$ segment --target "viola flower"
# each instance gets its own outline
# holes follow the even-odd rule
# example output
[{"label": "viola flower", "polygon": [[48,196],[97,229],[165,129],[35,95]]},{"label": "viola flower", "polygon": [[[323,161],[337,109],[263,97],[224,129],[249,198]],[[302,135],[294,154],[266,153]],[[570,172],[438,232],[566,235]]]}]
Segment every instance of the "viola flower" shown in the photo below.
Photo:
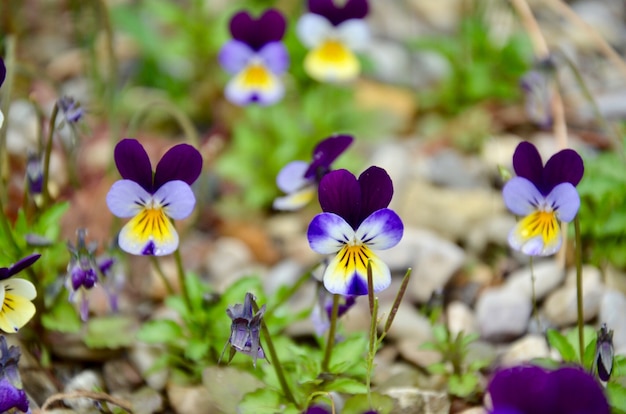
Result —
[{"label": "viola flower", "polygon": [[265,354],[260,341],[260,335],[262,320],[265,310],[264,304],[255,314],[252,303],[254,296],[250,293],[246,293],[244,304],[237,304],[228,307],[226,312],[232,321],[231,326],[231,333],[228,341],[222,353],[222,356],[229,344],[231,348],[230,361],[236,352],[240,352],[253,358],[253,365],[256,367],[257,358],[265,359]]},{"label": "viola flower", "polygon": [[17,278],[12,278],[12,276],[29,267],[37,261],[41,255],[39,254],[32,254],[20,260],[16,263],[8,267],[4,267],[0,268],[0,303],[2,303],[2,307],[0,311],[0,330],[8,333],[12,333],[16,332],[28,322],[35,315],[35,307],[31,302],[37,295],[35,287],[31,282],[25,279]]},{"label": "viola flower", "polygon": [[576,414],[580,413],[591,414],[610,414],[609,405],[602,389],[593,376],[578,367],[565,367],[552,371],[536,366],[524,365],[504,369],[496,373],[488,385],[488,392],[490,393],[493,407],[489,414]]},{"label": "viola flower", "polygon": [[[0,59],[0,87],[1,87],[5,80],[6,76],[6,67],[3,59],[1,57]],[[0,128],[2,127],[4,120],[4,116],[1,110],[0,111]]]},{"label": "viola flower", "polygon": [[580,204],[580,199],[575,187],[581,180],[584,170],[583,161],[577,153],[570,149],[563,150],[552,156],[544,167],[540,155],[535,146],[528,142],[523,142],[518,145],[513,156],[513,166],[517,176],[509,180],[503,188],[503,196],[506,206],[515,214],[522,217],[509,234],[508,241],[512,248],[530,256],[545,256],[553,254],[558,251],[562,243],[562,238],[559,221],[570,222],[576,217]]},{"label": "viola flower", "polygon": [[276,198],[273,203],[273,207],[278,210],[297,210],[310,202],[314,197],[317,191],[318,184],[322,177],[331,171],[331,165],[347,148],[353,141],[353,137],[348,135],[334,135],[318,143],[313,152],[311,164],[304,161],[294,161],[286,165],[279,173],[277,177],[277,187],[288,195]]},{"label": "viola flower", "polygon": [[14,346],[9,347],[4,336],[0,336],[0,412],[5,413],[16,409],[22,412],[30,412],[28,400],[26,394],[22,389],[22,383],[18,369],[18,365],[20,356],[20,351],[18,347]]},{"label": "viola flower", "polygon": [[366,48],[370,37],[370,31],[364,19],[368,13],[369,6],[367,0],[346,0],[342,7],[332,0],[308,0],[309,13],[303,15],[297,23],[297,34],[303,44],[310,50],[305,59],[304,64],[305,71],[314,79],[324,82],[340,82],[354,80],[360,74],[360,63],[355,53]]},{"label": "viola flower", "polygon": [[607,382],[610,378],[612,373],[614,358],[613,335],[613,330],[608,330],[607,326],[604,322],[597,333],[596,350],[594,361],[594,367],[601,381]]},{"label": "viola flower", "polygon": [[524,94],[525,102],[525,109],[529,119],[540,127],[546,129],[550,127],[553,121],[552,108],[552,92],[551,90],[555,72],[555,63],[551,56],[536,63],[533,68],[529,71],[521,78],[520,83],[521,88]]},{"label": "viola flower", "polygon": [[123,218],[132,218],[122,229],[118,237],[118,243],[121,249],[134,255],[165,255],[173,253],[178,247],[179,237],[170,219],[184,219],[190,215],[195,205],[195,196],[190,186],[198,177],[202,168],[202,157],[196,149],[186,144],[179,144],[168,150],[158,163],[154,174],[148,156],[142,145],[135,139],[124,139],[117,144],[114,154],[116,165],[123,179],[115,182],[106,197],[107,206],[115,216]]},{"label": "viola flower", "polygon": [[368,293],[368,280],[367,275],[368,263],[371,263],[374,291],[378,292],[388,287],[391,282],[390,270],[386,264],[375,255],[374,250],[382,250],[391,248],[399,242],[403,234],[403,224],[399,216],[392,210],[387,208],[393,195],[393,187],[391,179],[384,169],[377,167],[370,167],[357,178],[346,170],[332,171],[323,177],[319,186],[319,202],[324,212],[315,216],[309,225],[307,234],[309,243],[312,249],[320,254],[333,255],[323,275],[323,283],[327,290],[334,294],[349,295],[364,295]]},{"label": "viola flower", "polygon": [[28,187],[29,193],[32,195],[37,195],[42,193],[43,185],[43,171],[42,158],[38,154],[34,152],[30,152],[27,157],[26,170],[26,179]]},{"label": "viola flower", "polygon": [[241,11],[234,15],[230,22],[230,31],[233,39],[224,45],[220,51],[218,58],[221,65],[226,71],[234,75],[225,88],[225,96],[231,102],[237,105],[244,106],[254,102],[260,105],[270,105],[279,101],[284,96],[284,86],[279,77],[289,68],[289,54],[281,41],[284,35],[286,27],[286,20],[280,12],[274,9],[267,9],[258,19],[254,19],[247,11]]},{"label": "viola flower", "polygon": [[69,124],[76,124],[84,115],[84,109],[80,105],[73,97],[68,96],[64,96],[57,100],[57,104],[63,116],[63,121]]}]

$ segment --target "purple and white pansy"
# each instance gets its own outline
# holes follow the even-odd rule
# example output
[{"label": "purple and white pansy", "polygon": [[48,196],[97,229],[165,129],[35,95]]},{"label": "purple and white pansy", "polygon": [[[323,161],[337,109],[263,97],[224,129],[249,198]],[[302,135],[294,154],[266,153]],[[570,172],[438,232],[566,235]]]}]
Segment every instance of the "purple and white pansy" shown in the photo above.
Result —
[{"label": "purple and white pansy", "polygon": [[504,201],[509,210],[522,218],[511,231],[508,238],[509,243],[512,248],[530,256],[544,256],[556,253],[561,248],[562,238],[559,222],[569,222],[574,219],[580,206],[580,198],[575,187],[582,179],[584,168],[582,159],[574,150],[565,149],[552,156],[544,167],[540,154],[534,145],[528,142],[521,142],[513,154],[513,166],[517,176],[508,181],[503,189]]},{"label": "purple and white pansy", "polygon": [[302,207],[311,201],[314,197],[317,191],[318,184],[322,177],[331,171],[331,164],[350,146],[353,141],[353,137],[348,135],[334,135],[318,143],[313,152],[312,162],[308,163],[304,161],[294,161],[289,163],[281,170],[277,176],[277,187],[287,195],[275,199],[273,205],[274,209],[281,210],[296,210]]},{"label": "purple and white pansy", "polygon": [[369,9],[367,0],[347,0],[342,7],[332,0],[308,0],[309,13],[304,14],[297,23],[297,34],[302,43],[310,50],[305,59],[304,64],[305,71],[314,79],[324,82],[343,82],[355,79],[360,74],[360,64],[355,52],[364,50],[368,45],[370,38],[370,31],[368,25],[363,19],[367,16]]},{"label": "purple and white pansy", "polygon": [[333,255],[323,275],[323,283],[327,290],[334,294],[349,295],[364,295],[368,293],[368,264],[372,267],[373,287],[375,292],[383,290],[391,284],[391,277],[389,268],[373,251],[392,248],[401,240],[404,228],[400,217],[392,210],[387,208],[393,195],[393,187],[391,179],[384,169],[374,166],[369,168],[357,178],[347,170],[332,171],[323,177],[319,186],[319,201],[323,212],[314,217],[309,225],[307,235],[311,248],[319,254]]},{"label": "purple and white pansy", "polygon": [[164,154],[153,173],[149,157],[142,145],[135,139],[124,139],[117,144],[114,154],[116,165],[123,179],[115,182],[106,197],[107,206],[115,216],[123,218],[132,218],[122,229],[118,238],[118,243],[121,249],[134,255],[165,255],[173,253],[178,247],[179,240],[178,235],[170,219],[183,219],[189,216],[194,208],[196,200],[190,185],[198,178],[202,169],[202,157],[196,149],[186,144],[180,144],[173,147]]},{"label": "purple and white pansy", "polygon": [[237,105],[244,106],[253,103],[261,105],[270,105],[279,101],[284,96],[284,86],[279,77],[289,68],[289,54],[281,41],[284,35],[286,27],[286,20],[280,12],[274,9],[268,9],[256,20],[247,11],[240,11],[233,16],[230,22],[230,31],[233,39],[224,45],[220,51],[218,58],[221,65],[225,70],[234,76],[228,83],[225,89],[225,96],[231,102]]}]

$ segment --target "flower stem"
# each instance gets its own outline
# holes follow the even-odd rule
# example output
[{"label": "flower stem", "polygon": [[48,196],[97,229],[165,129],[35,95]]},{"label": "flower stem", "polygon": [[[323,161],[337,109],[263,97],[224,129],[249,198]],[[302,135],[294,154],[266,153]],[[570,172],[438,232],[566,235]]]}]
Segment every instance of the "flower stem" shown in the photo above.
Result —
[{"label": "flower stem", "polygon": [[582,247],[579,217],[577,215],[574,220],[575,236],[575,255],[576,277],[577,303],[577,319],[579,342],[579,349],[581,364],[584,364],[584,320],[583,293],[582,270]]},{"label": "flower stem", "polygon": [[191,301],[187,287],[185,270],[184,269],[180,252],[180,248],[177,248],[174,253],[175,260],[177,269],[177,273],[181,292],[182,295],[188,310],[192,313],[192,305]]},{"label": "flower stem", "polygon": [[[282,390],[287,399],[299,408],[300,407],[290,389],[288,384],[275,348],[271,338],[271,335],[264,320],[261,321],[261,329],[266,343],[266,347],[270,356],[272,366],[273,366]],[[253,309],[255,313],[259,311],[259,306],[253,298],[252,300]]]},{"label": "flower stem", "polygon": [[369,406],[372,407],[371,388],[371,378],[374,365],[374,360],[378,344],[377,332],[378,316],[378,299],[374,297],[373,286],[373,275],[371,265],[371,260],[370,260],[367,267],[368,287],[368,296],[371,319],[369,337],[369,343],[367,361],[367,377],[366,381]]},{"label": "flower stem", "polygon": [[378,341],[378,345],[380,345],[390,329],[394,319],[398,311],[400,305],[409,283],[412,270],[411,268],[408,268],[404,276],[397,294],[394,300],[392,307],[388,316],[382,333]]},{"label": "flower stem", "polygon": [[340,295],[334,294],[333,297],[333,305],[331,314],[330,325],[329,329],[328,334],[327,342],[323,359],[321,368],[323,372],[329,372],[329,365],[335,340],[336,328],[338,316],[338,311]]},{"label": "flower stem", "polygon": [[45,147],[43,171],[42,186],[42,196],[43,200],[41,209],[45,211],[50,202],[49,184],[48,186],[49,178],[50,164],[54,133],[56,124],[56,120],[59,110],[58,103],[55,103],[49,122],[48,134]]},{"label": "flower stem", "polygon": [[532,255],[529,259],[529,263],[531,280],[531,291],[532,309],[533,317],[537,323],[537,327],[541,332],[541,325],[537,305],[536,289],[535,284],[536,281],[534,269],[534,261]]},{"label": "flower stem", "polygon": [[161,279],[169,295],[173,295],[175,293],[173,287],[168,279],[164,273],[156,256],[151,256],[151,260],[154,267],[157,273]]}]

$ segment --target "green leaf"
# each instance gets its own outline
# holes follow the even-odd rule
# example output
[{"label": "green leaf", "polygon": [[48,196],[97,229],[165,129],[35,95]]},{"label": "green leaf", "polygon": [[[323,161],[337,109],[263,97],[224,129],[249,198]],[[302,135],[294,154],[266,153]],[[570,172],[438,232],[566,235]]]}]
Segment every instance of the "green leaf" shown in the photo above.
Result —
[{"label": "green leaf", "polygon": [[77,312],[69,301],[61,299],[51,308],[42,314],[42,323],[45,328],[49,330],[67,333],[76,333],[80,331],[82,324]]},{"label": "green leaf", "polygon": [[609,382],[607,385],[606,390],[611,407],[626,413],[626,388],[620,384],[613,382]]},{"label": "green leaf", "polygon": [[470,373],[466,373],[460,376],[456,375],[450,376],[448,383],[448,388],[450,393],[459,397],[463,398],[467,397],[476,391],[479,383],[478,377],[475,375]]},{"label": "green leaf", "polygon": [[329,368],[331,372],[343,374],[352,367],[357,364],[360,364],[366,362],[364,356],[367,351],[368,339],[365,335],[359,334],[350,337],[344,341],[337,344],[335,346],[332,350],[332,354]]},{"label": "green leaf", "polygon": [[99,317],[90,319],[87,325],[87,331],[84,340],[86,345],[91,348],[105,348],[114,349],[128,346],[135,342],[135,326],[134,319],[126,316],[119,316],[115,316]]},{"label": "green leaf", "polygon": [[354,395],[347,399],[342,411],[343,414],[361,414],[373,410],[379,414],[390,414],[394,405],[393,399],[388,396],[373,392],[370,396],[371,398],[371,406],[367,394],[360,394]]},{"label": "green leaf", "polygon": [[166,344],[170,343],[173,344],[179,342],[183,336],[183,331],[180,325],[171,320],[156,320],[145,322],[137,333],[137,338],[141,341],[154,344]]},{"label": "green leaf", "polygon": [[446,326],[442,324],[436,324],[433,328],[433,335],[438,343],[448,343],[449,333]]},{"label": "green leaf", "polygon": [[555,329],[547,329],[547,336],[549,344],[558,351],[565,362],[578,362],[579,358],[574,347],[570,343],[566,337]]},{"label": "green leaf", "polygon": [[592,339],[592,341],[585,347],[583,365],[586,370],[591,370],[595,362],[596,345],[597,341],[597,337]]},{"label": "green leaf", "polygon": [[448,372],[447,363],[443,362],[439,362],[431,364],[427,368],[427,370],[432,374],[447,374]]},{"label": "green leaf", "polygon": [[[571,361],[580,363],[579,341],[579,337],[578,328],[573,328],[565,333],[565,335],[568,341],[573,347],[577,358]],[[583,328],[583,347],[585,348],[593,339],[597,337],[597,332],[593,327],[585,325]]]},{"label": "green leaf", "polygon": [[334,391],[342,393],[351,394],[361,394],[366,392],[367,390],[366,384],[360,381],[350,378],[340,377],[341,378],[336,378],[326,385],[324,387],[325,390],[330,391]]},{"label": "green leaf", "polygon": [[291,405],[286,408],[282,408],[285,402],[276,390],[267,388],[263,389],[260,389],[246,395],[243,399],[238,408],[238,412],[242,414],[266,414],[287,413],[298,413],[297,409]]}]

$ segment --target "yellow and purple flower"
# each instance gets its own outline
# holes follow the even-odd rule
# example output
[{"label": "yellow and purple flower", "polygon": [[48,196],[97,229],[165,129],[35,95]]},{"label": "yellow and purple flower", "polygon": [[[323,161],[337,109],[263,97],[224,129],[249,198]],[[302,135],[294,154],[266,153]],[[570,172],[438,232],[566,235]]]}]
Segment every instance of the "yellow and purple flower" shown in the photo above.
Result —
[{"label": "yellow and purple flower", "polygon": [[16,332],[28,322],[35,314],[35,307],[31,301],[38,295],[34,286],[29,280],[18,278],[12,278],[12,276],[29,267],[39,259],[40,254],[32,254],[20,260],[16,263],[8,267],[0,268],[0,302],[2,306],[0,310],[0,330],[8,333],[12,333]]},{"label": "yellow and purple flower", "polygon": [[324,212],[315,216],[309,225],[307,234],[310,247],[319,254],[333,255],[323,275],[323,283],[327,290],[334,294],[349,295],[364,295],[368,293],[368,279],[367,275],[368,263],[372,266],[373,288],[376,293],[387,288],[391,282],[390,269],[373,251],[392,248],[401,240],[403,233],[403,224],[399,216],[392,210],[387,208],[393,195],[393,185],[391,179],[384,169],[377,167],[370,167],[357,178],[346,170],[332,171],[323,177],[319,186],[319,202]]},{"label": "yellow and purple flower", "polygon": [[584,168],[582,159],[576,152],[570,149],[563,150],[552,156],[544,167],[540,155],[535,146],[528,142],[523,142],[518,145],[513,156],[513,166],[517,176],[508,181],[503,189],[504,201],[509,210],[522,218],[511,231],[508,238],[509,243],[512,248],[530,256],[544,256],[556,253],[562,244],[562,237],[559,222],[570,222],[576,217],[580,204],[580,199],[575,187],[582,179]]},{"label": "yellow and purple flower", "polygon": [[564,367],[551,371],[535,366],[524,365],[503,369],[496,373],[488,385],[488,392],[490,393],[493,407],[489,414],[576,414],[580,413],[591,414],[610,414],[610,408],[603,390],[592,375],[577,367]]},{"label": "yellow and purple flower", "polygon": [[273,207],[278,210],[296,210],[302,207],[311,201],[314,197],[316,193],[318,184],[322,177],[331,171],[331,165],[347,148],[353,142],[353,137],[348,135],[336,135],[325,139],[318,144],[313,151],[313,158],[310,164],[304,161],[293,161],[286,165],[279,173],[277,177],[277,187],[288,195],[274,199]]},{"label": "yellow and purple flower", "polygon": [[343,82],[355,79],[360,74],[360,63],[355,53],[367,47],[370,37],[369,27],[363,19],[368,15],[369,8],[367,0],[347,0],[342,7],[332,0],[308,0],[309,13],[304,14],[297,23],[297,34],[303,44],[310,50],[305,59],[304,64],[305,71],[314,79],[324,82]]},{"label": "yellow and purple flower", "polygon": [[261,105],[270,105],[279,101],[284,96],[284,86],[280,78],[289,66],[289,54],[281,41],[284,35],[286,27],[286,20],[280,12],[274,9],[267,9],[258,19],[254,19],[247,11],[241,11],[234,15],[230,22],[230,31],[233,39],[224,45],[220,51],[218,59],[222,67],[228,72],[234,75],[225,88],[225,96],[232,103],[242,106],[254,103]]},{"label": "yellow and purple flower", "polygon": [[190,185],[200,176],[202,165],[202,157],[196,149],[186,144],[180,144],[173,147],[164,154],[153,173],[149,157],[141,144],[135,139],[124,139],[117,144],[114,154],[116,165],[123,179],[115,182],[106,197],[107,206],[115,216],[123,218],[132,218],[122,229],[118,237],[118,243],[121,249],[134,255],[165,255],[173,253],[178,247],[179,237],[170,219],[178,220],[188,217],[193,210],[196,200]]}]

